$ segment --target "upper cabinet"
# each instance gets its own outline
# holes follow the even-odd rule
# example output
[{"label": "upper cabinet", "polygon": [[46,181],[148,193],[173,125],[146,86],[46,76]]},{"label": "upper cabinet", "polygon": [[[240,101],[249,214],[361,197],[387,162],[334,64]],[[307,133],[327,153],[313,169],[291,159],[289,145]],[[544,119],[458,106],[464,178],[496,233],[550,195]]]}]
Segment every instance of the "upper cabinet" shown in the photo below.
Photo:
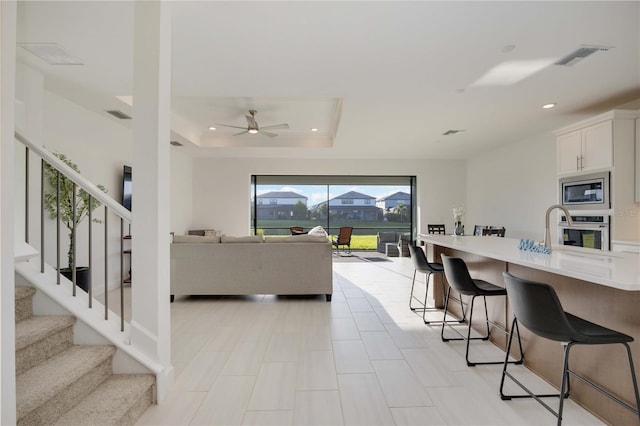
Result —
[{"label": "upper cabinet", "polygon": [[613,123],[611,119],[606,121],[568,132],[557,136],[558,174],[565,174],[591,171],[599,169],[611,168],[613,164]]}]

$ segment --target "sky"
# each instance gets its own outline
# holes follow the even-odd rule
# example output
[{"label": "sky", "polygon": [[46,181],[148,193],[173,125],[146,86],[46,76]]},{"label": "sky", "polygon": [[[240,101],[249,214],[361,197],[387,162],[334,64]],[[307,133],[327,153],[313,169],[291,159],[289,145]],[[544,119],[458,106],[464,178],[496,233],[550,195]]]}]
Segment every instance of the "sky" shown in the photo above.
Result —
[{"label": "sky", "polygon": [[[401,191],[410,194],[410,186],[394,185],[329,185],[329,198],[333,198],[348,192],[353,191],[372,196],[378,199],[395,193]],[[327,200],[327,185],[298,185],[292,186],[270,185],[257,185],[257,192],[258,195],[273,191],[289,191],[297,193],[307,197],[307,206],[312,206]]]}]

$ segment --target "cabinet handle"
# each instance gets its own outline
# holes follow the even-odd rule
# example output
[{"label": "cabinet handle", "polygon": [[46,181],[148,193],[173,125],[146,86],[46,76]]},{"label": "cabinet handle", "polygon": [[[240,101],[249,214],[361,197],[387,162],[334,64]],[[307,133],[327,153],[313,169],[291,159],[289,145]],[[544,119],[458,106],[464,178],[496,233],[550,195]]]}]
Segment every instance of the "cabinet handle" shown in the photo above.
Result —
[{"label": "cabinet handle", "polygon": [[576,158],[576,170],[579,171],[580,169],[579,160],[580,162],[580,156],[577,155]]},{"label": "cabinet handle", "polygon": [[583,170],[584,166],[583,164],[584,156],[581,155],[580,158],[580,170]]}]

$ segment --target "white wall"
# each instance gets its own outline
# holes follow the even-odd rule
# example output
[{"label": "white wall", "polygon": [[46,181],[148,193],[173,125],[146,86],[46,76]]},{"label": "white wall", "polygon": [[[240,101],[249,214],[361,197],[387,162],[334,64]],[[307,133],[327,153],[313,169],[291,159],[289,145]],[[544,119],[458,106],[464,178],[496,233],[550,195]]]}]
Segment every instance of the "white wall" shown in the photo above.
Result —
[{"label": "white wall", "polygon": [[[523,238],[542,240],[544,236],[544,215],[547,208],[557,202],[556,139],[552,133],[548,132],[487,152],[467,162],[467,197],[465,221],[465,233],[472,234],[474,224],[482,225],[505,226],[506,236],[512,238]],[[556,230],[556,216],[552,215],[551,228],[553,240]]]},{"label": "white wall", "polygon": [[171,175],[170,179],[171,189],[170,197],[171,213],[170,223],[171,231],[177,234],[186,234],[191,222],[193,198],[192,169],[193,162],[191,158],[182,152],[180,147],[171,147]]},{"label": "white wall", "polygon": [[[131,165],[132,151],[131,130],[107,116],[101,116],[51,92],[44,91],[44,105],[42,143],[49,151],[63,154],[77,165],[83,176],[95,184],[102,184],[114,200],[120,203],[122,195],[122,174],[124,165]],[[109,287],[119,286],[120,274],[120,221],[115,215],[109,215]],[[94,283],[104,283],[104,269],[103,264],[104,230],[103,225],[93,224],[94,252],[94,265],[92,272]],[[76,266],[87,266],[87,231],[89,222],[85,219],[79,226]],[[55,224],[50,220],[47,226],[46,262],[55,266]],[[62,265],[66,266],[66,250],[68,239],[68,230],[63,226],[61,232],[62,246],[64,251],[61,260]],[[104,208],[97,208],[94,212],[94,217],[104,221]],[[97,294],[102,292],[104,284],[93,287]],[[125,223],[125,234],[128,234],[128,225]]]},{"label": "white wall", "polygon": [[189,229],[199,229],[216,228],[229,235],[247,235],[250,228],[250,178],[252,174],[317,175],[415,175],[417,179],[417,195],[419,223],[419,232],[426,232],[426,223],[446,223],[450,228],[453,220],[451,210],[453,206],[464,204],[466,193],[466,167],[464,161],[440,160],[362,160],[266,159],[251,158],[243,159],[224,159],[200,158],[194,160],[193,177],[193,219]]}]

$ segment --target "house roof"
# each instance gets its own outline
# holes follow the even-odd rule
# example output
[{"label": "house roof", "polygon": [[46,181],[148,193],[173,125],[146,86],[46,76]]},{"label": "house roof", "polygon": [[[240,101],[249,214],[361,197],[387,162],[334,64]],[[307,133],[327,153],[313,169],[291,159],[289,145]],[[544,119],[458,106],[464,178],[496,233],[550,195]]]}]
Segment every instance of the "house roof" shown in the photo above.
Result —
[{"label": "house roof", "polygon": [[257,196],[257,198],[302,198],[307,199],[309,198],[305,196],[291,191],[272,191]]},{"label": "house roof", "polygon": [[406,193],[402,191],[399,191],[395,193],[378,199],[377,201],[396,200],[405,200],[410,199],[410,194]]},{"label": "house roof", "polygon": [[375,199],[375,197],[374,197],[354,191],[350,191],[348,192],[333,198],[330,200],[343,199]]}]

